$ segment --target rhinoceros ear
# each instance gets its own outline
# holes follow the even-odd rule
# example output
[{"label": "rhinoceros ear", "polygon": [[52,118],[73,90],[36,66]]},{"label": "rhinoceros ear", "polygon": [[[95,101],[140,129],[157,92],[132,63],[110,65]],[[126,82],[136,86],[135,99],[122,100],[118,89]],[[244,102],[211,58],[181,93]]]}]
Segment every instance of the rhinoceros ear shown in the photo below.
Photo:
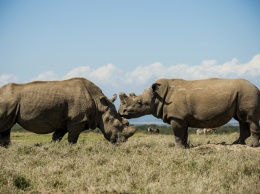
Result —
[{"label": "rhinoceros ear", "polygon": [[112,99],[109,99],[113,104],[114,102],[117,98],[117,96],[118,95],[114,94]]},{"label": "rhinoceros ear", "polygon": [[122,103],[126,103],[124,102],[129,98],[125,93],[121,93],[120,92],[119,97]]},{"label": "rhinoceros ear", "polygon": [[132,98],[135,98],[136,97],[135,93],[131,93],[128,95]]},{"label": "rhinoceros ear", "polygon": [[161,84],[155,83],[151,86],[151,91],[152,95],[153,95],[158,92],[159,88]]}]

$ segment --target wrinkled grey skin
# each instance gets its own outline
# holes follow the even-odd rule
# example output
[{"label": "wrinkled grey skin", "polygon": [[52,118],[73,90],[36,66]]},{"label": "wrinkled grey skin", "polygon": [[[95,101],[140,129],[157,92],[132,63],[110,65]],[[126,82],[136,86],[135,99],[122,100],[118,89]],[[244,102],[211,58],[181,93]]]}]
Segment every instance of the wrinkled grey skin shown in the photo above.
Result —
[{"label": "wrinkled grey skin", "polygon": [[133,93],[128,96],[124,93],[120,93],[120,97],[121,103],[119,109],[119,114],[126,118],[135,118],[151,114],[158,118],[160,118],[166,123],[170,124],[173,130],[177,146],[183,147],[187,147],[188,135],[188,127],[205,128],[212,128],[219,127],[227,123],[233,118],[239,122],[240,128],[240,136],[233,144],[245,144],[245,140],[252,134],[252,141],[251,146],[255,147],[259,146],[260,130],[259,124],[260,116],[260,93],[257,87],[245,80],[241,79],[212,79],[189,81],[178,79],[159,79],[149,88],[144,91],[141,95],[137,96]]},{"label": "wrinkled grey skin", "polygon": [[107,98],[97,86],[88,80],[81,78],[75,78],[70,80],[60,81],[51,81],[33,82],[25,84],[8,84],[0,88],[0,145],[7,146],[10,144],[10,131],[14,124],[17,123],[27,130],[39,134],[53,133],[52,141],[59,141],[68,131],[68,141],[71,143],[76,143],[80,134],[83,130],[99,128],[102,132],[105,138],[112,143],[123,142],[135,133],[135,127],[131,126],[127,126],[127,119],[122,124],[122,118],[119,116],[113,103],[116,99],[116,94],[112,100],[108,100]]}]

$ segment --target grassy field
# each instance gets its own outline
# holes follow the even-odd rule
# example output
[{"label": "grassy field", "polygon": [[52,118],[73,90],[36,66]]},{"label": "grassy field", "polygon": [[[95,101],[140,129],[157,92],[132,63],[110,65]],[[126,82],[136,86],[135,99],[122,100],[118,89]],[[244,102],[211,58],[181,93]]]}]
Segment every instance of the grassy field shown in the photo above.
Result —
[{"label": "grassy field", "polygon": [[77,145],[69,145],[65,139],[58,143],[50,143],[51,135],[40,135],[24,132],[12,132],[12,144],[8,149],[0,147],[1,158],[0,163],[0,193],[31,193],[35,194],[42,193],[168,193],[260,193],[260,148],[252,148],[240,145],[228,145],[238,137],[238,133],[206,135],[199,135],[193,134],[189,136],[191,148],[184,150],[175,148],[173,135],[152,135],[142,132],[138,132],[124,144],[115,146],[106,141],[100,133],[82,133]]}]

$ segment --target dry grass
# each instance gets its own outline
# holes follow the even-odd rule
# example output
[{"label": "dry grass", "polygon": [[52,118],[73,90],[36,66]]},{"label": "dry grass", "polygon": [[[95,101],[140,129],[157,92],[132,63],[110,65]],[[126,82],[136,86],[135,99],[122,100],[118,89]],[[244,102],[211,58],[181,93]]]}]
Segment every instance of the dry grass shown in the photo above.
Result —
[{"label": "dry grass", "polygon": [[0,193],[259,193],[260,189],[260,148],[251,148],[247,146],[241,146],[237,145],[233,146],[227,145],[233,141],[239,134],[221,135],[190,135],[190,143],[194,148],[183,150],[174,147],[173,135],[150,135],[138,133],[134,136],[126,143],[120,146],[116,146],[112,145],[103,138],[101,134],[88,133],[82,135],[77,145],[68,145],[65,140],[59,143],[49,143],[50,139],[50,135],[44,136],[40,136],[29,133],[13,133],[12,144],[8,149],[0,148],[1,155],[0,164]]}]

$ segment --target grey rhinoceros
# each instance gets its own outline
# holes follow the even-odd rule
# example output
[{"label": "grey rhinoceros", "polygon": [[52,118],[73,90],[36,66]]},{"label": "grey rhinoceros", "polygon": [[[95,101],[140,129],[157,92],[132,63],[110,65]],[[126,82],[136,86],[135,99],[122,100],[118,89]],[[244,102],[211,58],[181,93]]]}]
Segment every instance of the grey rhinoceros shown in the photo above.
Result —
[{"label": "grey rhinoceros", "polygon": [[108,100],[106,96],[102,93],[101,89],[91,82],[82,78],[74,78],[63,81],[39,81],[23,84],[18,84],[10,83],[0,88],[0,145],[5,146],[10,145],[10,131],[14,124],[17,123],[27,130],[39,134],[45,134],[54,132],[52,139],[54,141],[61,140],[64,135],[68,132],[68,141],[71,143],[76,143],[80,134],[83,130],[99,128],[107,140],[113,143],[126,141],[131,136],[135,133],[135,126],[128,126],[125,120],[122,123],[122,119],[117,112],[113,102],[116,98],[116,94],[112,100]]},{"label": "grey rhinoceros", "polygon": [[260,93],[257,87],[245,80],[241,79],[211,79],[188,81],[180,79],[159,79],[149,88],[144,91],[141,95],[137,96],[132,92],[129,97],[124,93],[120,93],[120,97],[121,103],[119,109],[119,114],[126,118],[135,118],[150,114],[158,118],[160,118],[166,123],[170,124],[174,133],[176,144],[181,147],[187,147],[188,133],[188,127],[205,128],[214,128],[225,124],[233,118],[239,122],[240,128],[240,136],[233,144],[245,144],[245,140],[250,136],[250,130],[252,134],[252,142],[251,146],[255,147],[259,146],[260,130],[259,126],[260,114]]},{"label": "grey rhinoceros", "polygon": [[160,132],[161,131],[157,128],[150,126],[149,126],[147,130],[149,133],[155,134]]}]

